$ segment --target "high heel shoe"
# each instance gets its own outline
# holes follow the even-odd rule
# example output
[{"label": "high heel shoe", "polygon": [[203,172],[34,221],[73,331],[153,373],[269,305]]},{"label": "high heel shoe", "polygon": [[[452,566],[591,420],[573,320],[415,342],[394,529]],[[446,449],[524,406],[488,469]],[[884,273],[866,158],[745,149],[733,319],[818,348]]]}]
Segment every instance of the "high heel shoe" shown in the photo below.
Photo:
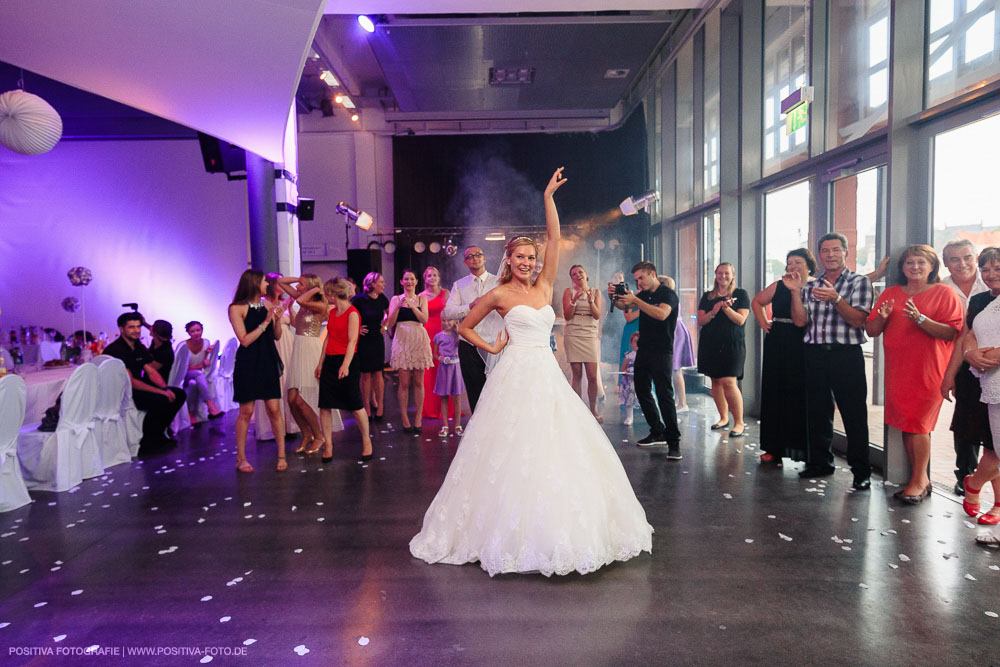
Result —
[{"label": "high heel shoe", "polygon": [[[330,463],[333,459],[333,447],[331,442],[330,447],[330,456],[321,456],[321,462],[325,464]],[[323,449],[325,449],[327,443],[323,440]]]},{"label": "high heel shoe", "polygon": [[281,472],[287,470],[288,466],[286,457],[278,457],[278,462],[276,466],[276,471]]},{"label": "high heel shoe", "polygon": [[250,473],[254,472],[252,465],[245,459],[238,459],[236,465],[236,471],[243,473]]},{"label": "high heel shoe", "polygon": [[[1000,514],[994,514],[984,513],[978,517],[977,522],[983,525],[995,525],[1000,524]],[[995,504],[992,509],[1000,509],[1000,505]]]},{"label": "high heel shoe", "polygon": [[314,446],[304,451],[306,455],[314,455],[320,452],[325,445],[325,439],[314,439],[310,443],[319,443]]},{"label": "high heel shoe", "polygon": [[979,513],[980,507],[980,502],[970,503],[966,498],[970,493],[978,495],[980,492],[982,487],[974,490],[969,484],[969,480],[972,475],[968,475],[963,478],[963,487],[966,493],[966,497],[963,497],[962,507],[968,516],[975,516]]},{"label": "high heel shoe", "polygon": [[360,456],[360,461],[362,462],[367,462],[371,460],[374,455],[374,451],[373,448],[370,454]]},{"label": "high heel shoe", "polygon": [[309,436],[308,440],[304,438],[301,444],[297,448],[293,450],[293,453],[297,455],[300,454],[304,454],[308,453],[307,446],[308,445],[315,441],[315,437]]}]

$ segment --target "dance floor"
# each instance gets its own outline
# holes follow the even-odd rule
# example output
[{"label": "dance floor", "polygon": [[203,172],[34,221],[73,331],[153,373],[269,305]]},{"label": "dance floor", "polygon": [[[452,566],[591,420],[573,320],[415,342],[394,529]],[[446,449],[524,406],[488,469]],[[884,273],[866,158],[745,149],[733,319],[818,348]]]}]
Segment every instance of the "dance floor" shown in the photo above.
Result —
[{"label": "dance floor", "polygon": [[[448,467],[459,441],[436,437],[438,422],[427,421],[421,437],[400,434],[398,420],[378,426],[374,461],[359,464],[360,445],[339,437],[333,464],[290,456],[288,472],[276,474],[274,443],[249,444],[249,458],[258,470],[250,476],[234,473],[233,411],[219,423],[183,432],[173,453],[118,467],[66,494],[37,494],[34,504],[0,516],[0,665],[120,664],[343,665],[650,665],[815,664],[834,665],[997,664],[1000,627],[1000,551],[972,543],[979,529],[953,498],[936,493],[921,506],[900,505],[880,482],[868,493],[850,492],[851,475],[843,470],[824,480],[798,480],[795,466],[763,470],[757,465],[756,426],[740,441],[707,430],[715,415],[703,396],[691,396],[695,411],[682,417],[683,461],[666,461],[664,448],[640,451],[629,440],[633,433],[617,423],[605,426],[655,530],[652,553],[581,576],[508,575],[491,578],[477,566],[429,565],[411,558],[407,546]],[[607,408],[608,421],[617,421],[617,407]]]}]

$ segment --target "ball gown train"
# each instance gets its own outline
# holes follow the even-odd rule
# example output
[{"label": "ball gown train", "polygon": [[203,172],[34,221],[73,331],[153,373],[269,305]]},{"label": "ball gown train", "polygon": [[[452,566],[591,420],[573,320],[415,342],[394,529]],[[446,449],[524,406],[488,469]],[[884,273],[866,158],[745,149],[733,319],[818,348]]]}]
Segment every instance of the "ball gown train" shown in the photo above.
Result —
[{"label": "ball gown train", "polygon": [[476,561],[492,576],[499,573],[586,574],[615,561],[624,561],[651,549],[652,527],[648,524],[618,456],[604,432],[566,380],[548,344],[555,314],[550,305],[537,310],[520,304],[510,310],[504,320],[510,339],[501,357],[489,375],[483,392],[443,483],[425,515],[422,530],[409,542],[412,555],[429,563],[463,564]]}]

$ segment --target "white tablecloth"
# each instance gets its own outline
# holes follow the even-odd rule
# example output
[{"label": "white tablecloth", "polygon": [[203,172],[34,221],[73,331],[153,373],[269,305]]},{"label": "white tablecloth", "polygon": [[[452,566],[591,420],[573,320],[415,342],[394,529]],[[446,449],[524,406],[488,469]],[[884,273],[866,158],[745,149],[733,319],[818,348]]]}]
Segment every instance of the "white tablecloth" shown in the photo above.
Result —
[{"label": "white tablecloth", "polygon": [[38,343],[21,345],[22,353],[24,357],[24,365],[30,365],[60,359],[62,342],[42,341]]},{"label": "white tablecloth", "polygon": [[74,370],[75,366],[68,366],[20,374],[27,387],[25,425],[41,421],[46,409],[52,406],[61,392],[66,382]]}]

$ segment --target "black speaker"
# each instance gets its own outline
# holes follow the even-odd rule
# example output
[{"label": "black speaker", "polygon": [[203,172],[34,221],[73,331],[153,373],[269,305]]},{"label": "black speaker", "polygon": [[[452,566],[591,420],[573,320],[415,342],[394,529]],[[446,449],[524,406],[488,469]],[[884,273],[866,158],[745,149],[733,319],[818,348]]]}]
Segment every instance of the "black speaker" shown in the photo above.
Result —
[{"label": "black speaker", "polygon": [[208,173],[219,173],[246,172],[246,158],[244,149],[199,132],[198,137],[205,168]]},{"label": "black speaker", "polygon": [[382,273],[381,251],[377,250],[360,249],[348,249],[347,273],[356,283],[360,291],[362,288],[362,283],[366,275],[371,272],[375,272]]},{"label": "black speaker", "polygon": [[300,197],[298,201],[298,205],[296,209],[296,214],[300,222],[301,221],[310,221],[314,220],[315,206],[315,200],[310,198],[302,198]]}]

